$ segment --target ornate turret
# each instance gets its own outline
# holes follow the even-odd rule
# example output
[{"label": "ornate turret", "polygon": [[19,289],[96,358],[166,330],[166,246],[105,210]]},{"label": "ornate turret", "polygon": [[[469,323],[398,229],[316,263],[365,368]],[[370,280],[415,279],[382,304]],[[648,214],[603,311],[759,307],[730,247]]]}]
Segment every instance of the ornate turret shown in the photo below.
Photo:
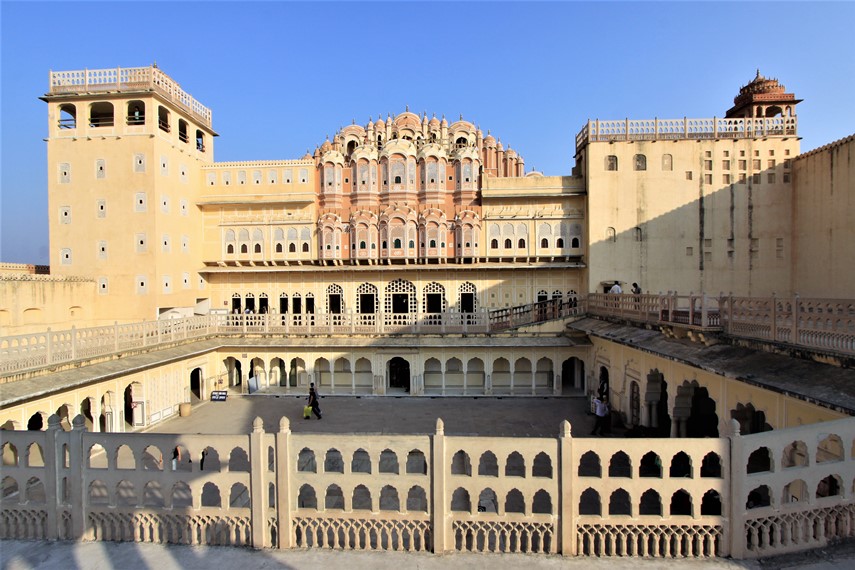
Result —
[{"label": "ornate turret", "polygon": [[785,88],[777,79],[767,78],[761,75],[758,68],[755,78],[740,89],[739,93],[734,99],[734,105],[726,114],[726,118],[753,118],[782,116],[795,116],[795,106],[803,100],[796,99],[794,94],[785,92]]}]

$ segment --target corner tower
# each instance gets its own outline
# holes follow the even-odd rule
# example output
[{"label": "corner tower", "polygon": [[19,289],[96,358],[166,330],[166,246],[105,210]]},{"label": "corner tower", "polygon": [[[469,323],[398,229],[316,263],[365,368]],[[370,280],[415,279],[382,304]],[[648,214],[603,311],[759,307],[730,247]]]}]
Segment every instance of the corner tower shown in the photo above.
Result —
[{"label": "corner tower", "polygon": [[201,220],[195,204],[201,187],[200,167],[213,162],[212,112],[189,95],[173,80],[154,65],[148,67],[50,72],[50,91],[40,98],[48,103],[48,172],[50,251],[51,273],[58,275],[81,275],[97,279],[97,291],[103,298],[92,317],[113,320],[152,318],[171,313],[192,315],[194,307],[205,300],[204,284],[195,270],[201,265]]},{"label": "corner tower", "polygon": [[761,75],[758,68],[755,78],[745,86],[741,87],[739,93],[734,99],[734,106],[727,111],[726,118],[767,118],[780,116],[787,117],[796,117],[795,106],[803,100],[797,99],[793,93],[786,93],[785,87],[776,79],[766,78]]}]

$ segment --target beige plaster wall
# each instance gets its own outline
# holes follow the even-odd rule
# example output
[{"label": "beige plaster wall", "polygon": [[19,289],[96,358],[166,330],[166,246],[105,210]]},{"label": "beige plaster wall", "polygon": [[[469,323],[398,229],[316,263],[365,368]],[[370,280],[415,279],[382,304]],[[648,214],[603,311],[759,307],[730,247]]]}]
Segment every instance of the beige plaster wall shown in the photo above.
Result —
[{"label": "beige plaster wall", "polygon": [[794,161],[793,255],[793,291],[805,297],[852,298],[855,288],[855,201],[855,135],[798,156]]},{"label": "beige plaster wall", "polygon": [[[618,279],[625,287],[637,281],[643,290],[653,293],[675,290],[684,294],[703,291],[712,294],[732,292],[737,295],[789,294],[790,262],[790,200],[792,188],[789,161],[798,154],[799,144],[796,137],[761,139],[589,142],[579,157],[588,183],[589,291],[603,292],[604,284]],[[618,171],[606,170],[606,160],[609,155],[617,156]],[[635,170],[635,155],[646,156],[646,170]],[[664,155],[671,155],[672,170],[666,170]]]},{"label": "beige plaster wall", "polygon": [[7,336],[45,331],[48,327],[54,330],[66,329],[75,326],[79,328],[95,326],[105,323],[99,318],[97,307],[96,282],[92,279],[77,277],[55,277],[44,275],[28,275],[18,274],[0,278],[0,336]]}]

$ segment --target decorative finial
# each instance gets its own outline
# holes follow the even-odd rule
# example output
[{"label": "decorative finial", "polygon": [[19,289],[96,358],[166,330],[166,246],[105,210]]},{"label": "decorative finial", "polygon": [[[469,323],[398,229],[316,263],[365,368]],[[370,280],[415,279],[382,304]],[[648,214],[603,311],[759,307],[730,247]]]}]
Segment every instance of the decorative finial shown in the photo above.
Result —
[{"label": "decorative finial", "polygon": [[741,435],[741,427],[739,423],[739,421],[734,418],[735,419],[731,419],[731,431],[732,435],[737,436]]},{"label": "decorative finial", "polygon": [[560,432],[561,437],[571,437],[571,424],[567,419],[561,422],[560,426],[561,434]]},{"label": "decorative finial", "polygon": [[290,419],[284,416],[280,419],[279,428],[280,433],[286,433],[290,431]]},{"label": "decorative finial", "polygon": [[355,125],[355,118],[353,118],[352,121],[352,125]]},{"label": "decorative finial", "polygon": [[463,120],[462,113],[460,113],[459,116],[459,120]]},{"label": "decorative finial", "polygon": [[405,112],[409,112],[409,106],[407,105],[405,105]]},{"label": "decorative finial", "polygon": [[254,433],[264,432],[263,431],[263,421],[261,417],[257,417],[253,420],[252,429]]},{"label": "decorative finial", "polygon": [[444,423],[442,419],[441,418],[437,418],[436,427],[436,435],[444,435]]}]

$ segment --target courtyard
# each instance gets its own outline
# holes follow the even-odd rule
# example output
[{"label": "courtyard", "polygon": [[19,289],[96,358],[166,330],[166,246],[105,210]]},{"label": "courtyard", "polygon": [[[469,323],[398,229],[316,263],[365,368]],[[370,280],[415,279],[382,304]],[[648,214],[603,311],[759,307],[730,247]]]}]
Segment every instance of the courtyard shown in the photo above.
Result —
[{"label": "courtyard", "polygon": [[160,422],[146,431],[151,433],[220,434],[243,434],[251,432],[254,418],[261,417],[267,432],[278,431],[280,419],[285,416],[290,420],[291,430],[296,433],[353,434],[430,434],[435,432],[437,418],[443,419],[446,435],[510,437],[557,437],[562,421],[569,420],[574,436],[589,437],[594,424],[594,416],[588,413],[588,399],[584,397],[432,397],[388,396],[321,396],[320,403],[323,420],[304,420],[302,414],[307,395],[287,395],[264,391],[249,395],[230,395],[225,402],[206,401],[193,406],[191,416],[173,418]]}]

